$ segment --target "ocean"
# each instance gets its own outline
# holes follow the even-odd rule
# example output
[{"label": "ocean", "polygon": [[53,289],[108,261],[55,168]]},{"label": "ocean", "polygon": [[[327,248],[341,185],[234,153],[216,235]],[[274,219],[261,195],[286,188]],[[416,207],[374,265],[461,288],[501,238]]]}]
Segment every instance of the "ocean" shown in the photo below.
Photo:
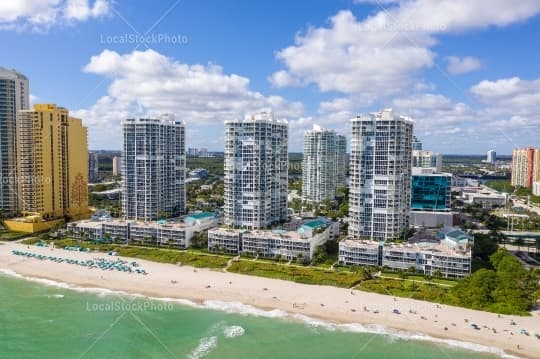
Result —
[{"label": "ocean", "polygon": [[335,325],[299,316],[292,317],[280,311],[265,311],[238,303],[206,302],[202,305],[180,300],[156,300],[98,289],[73,288],[66,284],[37,279],[25,279],[11,272],[3,271],[0,275],[0,359],[41,358],[174,358],[183,359],[218,358],[222,359],[267,358],[305,359],[322,358],[359,358],[442,359],[497,358],[501,355],[484,353],[488,348],[468,343],[443,341],[431,342],[421,335],[387,332],[383,327],[355,325]]}]

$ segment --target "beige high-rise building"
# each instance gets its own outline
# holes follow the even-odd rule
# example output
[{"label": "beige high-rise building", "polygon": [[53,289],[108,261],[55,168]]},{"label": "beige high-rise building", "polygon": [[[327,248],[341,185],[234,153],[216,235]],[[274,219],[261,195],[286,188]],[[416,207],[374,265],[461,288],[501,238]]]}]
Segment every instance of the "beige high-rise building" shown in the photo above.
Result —
[{"label": "beige high-rise building", "polygon": [[513,150],[512,162],[511,181],[512,186],[520,186],[528,188],[532,188],[534,173],[535,153],[540,151],[530,147],[528,148],[519,148]]},{"label": "beige high-rise building", "polygon": [[87,128],[82,125],[81,119],[69,117],[69,112],[66,108],[58,107],[53,104],[35,104],[33,109],[20,111],[20,120],[18,126],[18,151],[19,191],[20,207],[24,215],[37,214],[46,220],[65,217],[72,219],[80,219],[88,216],[88,159]]},{"label": "beige high-rise building", "polygon": [[536,182],[540,182],[540,149],[535,149],[534,151],[533,164],[533,176],[532,174],[533,179],[532,182],[534,183]]},{"label": "beige high-rise building", "polygon": [[113,172],[113,176],[117,176],[122,175],[122,158],[118,156],[114,156],[112,160]]}]

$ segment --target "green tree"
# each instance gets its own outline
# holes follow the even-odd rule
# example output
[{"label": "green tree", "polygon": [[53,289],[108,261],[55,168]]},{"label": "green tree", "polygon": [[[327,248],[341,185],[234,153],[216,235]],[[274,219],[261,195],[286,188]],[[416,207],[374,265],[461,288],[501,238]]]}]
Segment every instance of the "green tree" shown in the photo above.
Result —
[{"label": "green tree", "polygon": [[195,232],[195,233],[191,241],[191,245],[193,248],[200,249],[206,249],[208,246],[208,230],[206,230],[199,232]]},{"label": "green tree", "polygon": [[324,263],[327,259],[328,257],[325,245],[324,244],[317,246],[317,247],[314,252],[313,257],[312,264],[316,265]]},{"label": "green tree", "polygon": [[492,270],[484,269],[480,269],[472,275],[464,279],[453,288],[453,292],[459,300],[459,305],[460,305],[476,309],[483,309],[493,302],[492,291],[496,288],[497,282],[497,278],[496,273]]}]

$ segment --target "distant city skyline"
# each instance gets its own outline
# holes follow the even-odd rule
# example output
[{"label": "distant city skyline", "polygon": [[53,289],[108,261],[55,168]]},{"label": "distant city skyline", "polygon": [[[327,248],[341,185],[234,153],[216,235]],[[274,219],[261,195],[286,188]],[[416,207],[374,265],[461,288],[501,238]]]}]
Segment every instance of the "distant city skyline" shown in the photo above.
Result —
[{"label": "distant city skyline", "polygon": [[[88,0],[75,7],[67,0],[49,1],[29,0],[13,8],[6,2],[0,3],[0,39],[6,48],[18,50],[4,52],[0,66],[14,68],[30,78],[30,103],[56,103],[71,109],[89,129],[90,150],[120,150],[121,122],[128,118],[154,117],[162,113],[172,113],[186,124],[187,147],[205,147],[212,151],[223,151],[224,121],[242,118],[247,113],[272,110],[277,118],[289,120],[291,152],[301,152],[303,133],[315,123],[344,134],[350,143],[350,118],[388,107],[415,120],[415,135],[432,151],[444,154],[485,154],[489,148],[510,156],[513,148],[539,145],[534,135],[540,131],[540,76],[537,65],[540,58],[540,47],[532,46],[540,29],[540,2],[525,1],[518,7],[510,2],[451,0],[447,6],[419,0],[378,2],[371,0],[253,2],[241,0],[234,3],[211,1],[160,1],[135,6],[124,0]],[[35,43],[40,43],[40,61],[35,61]]]}]

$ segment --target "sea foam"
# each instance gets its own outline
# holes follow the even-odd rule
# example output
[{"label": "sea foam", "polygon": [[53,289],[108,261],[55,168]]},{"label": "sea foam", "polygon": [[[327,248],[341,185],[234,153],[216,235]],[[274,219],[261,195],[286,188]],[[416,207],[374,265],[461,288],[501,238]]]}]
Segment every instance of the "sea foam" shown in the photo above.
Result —
[{"label": "sea foam", "polygon": [[245,330],[243,327],[236,325],[232,325],[234,326],[228,326],[223,329],[223,335],[227,338],[229,339],[237,337],[242,336],[245,334]]},{"label": "sea foam", "polygon": [[187,356],[188,359],[198,359],[202,358],[206,356],[217,347],[218,341],[217,336],[210,336],[212,337],[207,337],[200,339],[198,346],[190,353]]},{"label": "sea foam", "polygon": [[284,311],[276,309],[272,310],[265,310],[257,308],[253,306],[244,304],[240,302],[229,302],[212,300],[208,300],[203,302],[205,308],[210,309],[222,311],[228,313],[232,313],[244,315],[250,315],[259,317],[276,318],[283,318],[289,315]]},{"label": "sea foam", "polygon": [[64,298],[64,295],[62,294],[52,294],[54,295],[49,295],[46,297],[51,298]]}]

